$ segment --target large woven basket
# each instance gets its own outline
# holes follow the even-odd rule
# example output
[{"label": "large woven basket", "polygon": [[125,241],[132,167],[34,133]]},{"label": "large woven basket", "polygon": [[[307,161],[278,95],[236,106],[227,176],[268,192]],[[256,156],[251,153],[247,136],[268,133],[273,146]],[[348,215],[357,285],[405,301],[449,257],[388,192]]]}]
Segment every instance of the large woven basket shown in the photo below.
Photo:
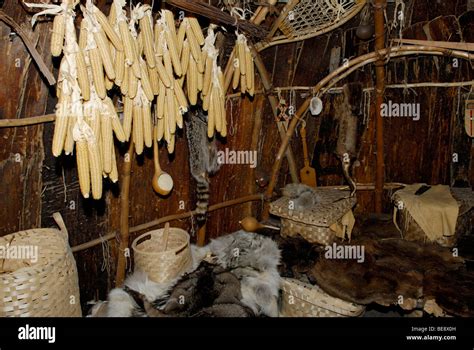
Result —
[{"label": "large woven basket", "polygon": [[282,278],[282,283],[281,287],[283,292],[280,312],[280,316],[287,317],[356,317],[361,315],[365,311],[365,306],[352,303],[333,297],[326,293],[318,286],[305,283],[295,279],[287,278]]},{"label": "large woven basket", "polygon": [[63,221],[59,213],[52,215],[61,229],[34,229],[13,233],[0,238],[0,245],[3,253],[0,257],[0,317],[81,317],[77,267],[68,242],[68,234]]},{"label": "large woven basket", "polygon": [[331,225],[338,222],[356,203],[356,197],[349,197],[350,192],[336,189],[316,189],[315,191],[321,200],[313,206],[304,210],[292,210],[290,203],[291,199],[287,197],[282,197],[270,204],[270,213],[280,217],[282,226],[280,234],[284,237],[290,237],[301,236],[309,242],[325,245],[329,245],[335,240],[335,232],[330,229]]},{"label": "large woven basket", "polygon": [[192,259],[190,245],[190,238],[187,232],[179,228],[169,228],[169,232],[165,251],[164,248],[165,244],[164,239],[164,229],[160,229],[148,232],[136,238],[132,244],[132,248],[134,252],[135,269],[141,270],[147,273],[149,278],[154,281],[159,283],[166,282],[178,276],[187,270],[192,265]]}]

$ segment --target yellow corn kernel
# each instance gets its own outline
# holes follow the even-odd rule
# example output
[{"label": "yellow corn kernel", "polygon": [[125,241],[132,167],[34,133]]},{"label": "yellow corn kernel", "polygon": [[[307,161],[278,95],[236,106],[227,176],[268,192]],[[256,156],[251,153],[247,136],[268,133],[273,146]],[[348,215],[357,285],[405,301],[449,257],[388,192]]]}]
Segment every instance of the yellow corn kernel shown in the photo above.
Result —
[{"label": "yellow corn kernel", "polygon": [[148,76],[149,76],[152,89],[154,95],[158,95],[159,91],[159,84],[160,80],[156,66],[153,68],[148,67]]},{"label": "yellow corn kernel", "polygon": [[52,147],[52,152],[55,157],[58,157],[62,153],[65,140],[69,123],[68,106],[70,102],[70,97],[66,96],[62,96],[59,103],[56,107],[56,115]]},{"label": "yellow corn kernel", "polygon": [[132,99],[134,99],[136,97],[138,88],[138,80],[133,71],[133,69],[129,68],[128,71],[128,96]]},{"label": "yellow corn kernel", "polygon": [[76,142],[76,159],[78,171],[78,176],[80,188],[82,194],[84,198],[89,198],[90,190],[90,176],[88,150],[87,142],[82,140]]},{"label": "yellow corn kernel", "polygon": [[142,35],[143,45],[143,49],[145,56],[147,65],[152,68],[155,67],[155,53],[154,46],[153,33],[151,23],[151,17],[148,13],[144,17],[139,20],[139,23]]},{"label": "yellow corn kernel", "polygon": [[88,76],[87,69],[84,56],[82,50],[79,50],[76,54],[77,77],[79,88],[80,86],[82,98],[87,102],[90,98],[90,82]]},{"label": "yellow corn kernel", "polygon": [[51,39],[51,52],[52,56],[57,57],[61,54],[63,47],[65,31],[66,22],[66,18],[65,14],[61,13],[54,17],[53,24]]},{"label": "yellow corn kernel", "polygon": [[135,150],[137,155],[143,154],[144,143],[143,124],[143,120],[141,104],[134,104],[133,109],[133,126],[132,130],[133,134],[133,141],[135,145]]},{"label": "yellow corn kernel", "polygon": [[169,76],[167,71],[162,62],[161,59],[157,58],[156,63],[156,68],[158,72],[159,77],[162,82],[167,88],[171,87],[171,79],[173,79],[173,76]]},{"label": "yellow corn kernel", "polygon": [[92,192],[92,196],[96,201],[102,197],[102,171],[100,158],[100,154],[98,146],[97,140],[93,139],[94,140],[88,140],[87,144],[88,146],[88,154],[90,174]]},{"label": "yellow corn kernel", "polygon": [[188,85],[187,84],[188,89],[187,94],[188,92],[188,98],[191,105],[196,105],[197,101],[198,87],[198,73],[196,65],[196,63],[193,57],[190,57],[189,63],[188,66],[187,81]]},{"label": "yellow corn kernel", "polygon": [[126,21],[119,21],[118,24],[120,35],[123,43],[124,53],[125,51],[126,62],[129,66],[133,64],[135,60],[135,50],[133,46],[133,40]]},{"label": "yellow corn kernel", "polygon": [[104,77],[103,66],[101,56],[98,48],[94,48],[88,51],[89,56],[89,60],[91,65],[92,74],[93,78],[94,86],[98,96],[102,99],[104,99],[106,95],[106,90],[104,81]]},{"label": "yellow corn kernel", "polygon": [[145,95],[147,99],[151,102],[154,100],[154,95],[149,76],[148,75],[148,71],[146,63],[145,63],[142,59],[140,63],[141,73],[141,78],[140,80],[141,86]]},{"label": "yellow corn kernel", "polygon": [[162,118],[157,120],[156,134],[155,136],[157,141],[161,141],[164,135],[164,118]]},{"label": "yellow corn kernel", "polygon": [[167,89],[166,94],[166,105],[169,124],[169,130],[171,134],[174,134],[176,130],[176,114],[177,108],[175,104],[175,100],[174,93],[172,89]]},{"label": "yellow corn kernel", "polygon": [[143,133],[144,143],[146,147],[152,147],[152,141],[153,143],[152,134],[152,127],[151,108],[151,104],[149,103],[143,103],[141,108],[142,108],[143,129]]},{"label": "yellow corn kernel", "polygon": [[118,51],[123,51],[124,49],[122,42],[110,24],[106,16],[95,6],[94,7],[94,11],[95,17],[100,25],[102,29],[105,33],[110,41]]},{"label": "yellow corn kernel", "polygon": [[188,17],[188,20],[196,39],[199,45],[204,45],[205,40],[203,35],[202,30],[198,21],[197,18],[193,17]]},{"label": "yellow corn kernel", "polygon": [[113,64],[113,61],[108,42],[103,31],[102,30],[94,33],[94,38],[101,57],[104,68],[107,75],[111,80],[115,80],[115,72]]},{"label": "yellow corn kernel", "polygon": [[165,36],[169,53],[170,57],[174,70],[175,74],[179,77],[181,76],[183,72],[182,71],[181,62],[179,58],[176,42],[174,40],[170,31],[166,31]]},{"label": "yellow corn kernel", "polygon": [[159,92],[157,97],[156,110],[156,115],[158,119],[159,119],[163,118],[164,114],[165,105],[166,97],[166,88],[164,84],[160,81],[159,88]]},{"label": "yellow corn kernel", "polygon": [[208,55],[206,55],[205,68],[204,74],[204,78],[202,90],[204,95],[206,95],[209,90],[209,89],[211,82],[211,78],[213,71],[213,58]]},{"label": "yellow corn kernel", "polygon": [[111,173],[112,167],[112,151],[113,143],[112,126],[111,117],[107,114],[101,114],[101,130],[102,152],[102,157],[103,171],[107,174]]},{"label": "yellow corn kernel", "polygon": [[130,137],[131,130],[132,124],[133,102],[134,101],[127,96],[123,96],[123,129],[126,141],[128,141]]}]

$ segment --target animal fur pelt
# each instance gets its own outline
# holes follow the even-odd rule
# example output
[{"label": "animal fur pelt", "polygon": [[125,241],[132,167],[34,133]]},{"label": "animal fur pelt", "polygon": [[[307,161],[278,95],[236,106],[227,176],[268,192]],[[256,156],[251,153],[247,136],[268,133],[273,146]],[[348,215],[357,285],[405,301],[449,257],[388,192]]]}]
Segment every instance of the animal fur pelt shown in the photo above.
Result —
[{"label": "animal fur pelt", "polygon": [[283,197],[284,196],[292,199],[294,207],[294,210],[303,210],[311,207],[322,200],[315,190],[311,187],[303,184],[296,183],[292,183],[285,186],[282,190]]},{"label": "animal fur pelt", "polygon": [[185,120],[189,152],[189,161],[191,174],[195,180],[197,185],[196,190],[197,201],[196,206],[196,219],[199,224],[203,224],[206,220],[210,191],[210,176],[214,175],[219,170],[220,166],[218,162],[217,151],[217,147],[215,139],[210,140],[207,136],[207,116],[200,107],[197,107],[189,112],[188,116]]},{"label": "animal fur pelt", "polygon": [[184,317],[249,317],[254,315],[251,309],[242,303],[241,285],[239,279],[232,273],[217,265],[202,261],[197,270],[184,276],[179,281],[174,287],[169,297],[158,299],[153,302],[153,307],[161,312],[161,316]]},{"label": "animal fur pelt", "polygon": [[280,252],[275,242],[269,238],[259,235],[241,230],[232,234],[220,237],[211,241],[209,245],[200,249],[198,254],[202,255],[212,254],[216,259],[216,263],[223,268],[227,269],[237,276],[241,282],[242,298],[242,302],[251,308],[256,315],[264,315],[275,317],[278,315],[278,307],[277,303],[280,284],[280,278],[277,267],[280,262]]},{"label": "animal fur pelt", "polygon": [[[399,296],[403,296],[403,302],[400,306],[409,311],[417,306],[417,301],[425,297],[427,292],[426,285],[435,285],[429,281],[436,275],[449,276],[453,274],[463,265],[463,259],[454,257],[451,251],[433,244],[420,244],[396,238],[375,241],[377,240],[365,238],[350,241],[352,245],[365,247],[365,259],[362,263],[349,259],[326,259],[324,254],[322,254],[310,273],[320,287],[330,294],[339,298],[359,304],[369,304],[373,302],[382,305],[399,304]],[[435,301],[442,307],[439,299]],[[456,290],[452,290],[453,295],[458,292]],[[459,300],[460,305],[464,302]]]},{"label": "animal fur pelt", "polygon": [[117,288],[111,291],[107,302],[94,308],[93,316],[114,316],[121,317],[144,316],[158,317],[175,316],[207,316],[222,317],[229,316],[236,317],[265,315],[274,317],[278,315],[277,301],[280,285],[280,278],[277,268],[280,261],[280,252],[275,242],[268,238],[243,231],[238,232],[212,240],[210,244],[204,247],[192,246],[193,262],[193,271],[166,283],[156,283],[148,279],[145,273],[137,271],[127,278],[123,288]]}]

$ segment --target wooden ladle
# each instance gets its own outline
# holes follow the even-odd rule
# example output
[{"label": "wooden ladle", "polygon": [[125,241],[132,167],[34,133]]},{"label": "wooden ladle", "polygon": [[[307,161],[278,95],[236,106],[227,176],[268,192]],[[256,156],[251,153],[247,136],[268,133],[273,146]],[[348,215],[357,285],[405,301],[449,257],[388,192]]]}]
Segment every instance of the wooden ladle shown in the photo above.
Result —
[{"label": "wooden ladle", "polygon": [[247,217],[246,217],[240,221],[239,222],[243,229],[248,232],[254,232],[259,230],[265,228],[276,230],[280,230],[280,228],[273,226],[261,224],[256,218],[249,216]]},{"label": "wooden ladle", "polygon": [[156,138],[154,138],[153,153],[154,151],[154,162],[155,172],[152,181],[152,186],[155,192],[159,194],[164,196],[168,195],[171,191],[173,187],[173,180],[170,175],[162,170],[159,163],[159,157],[158,144]]}]

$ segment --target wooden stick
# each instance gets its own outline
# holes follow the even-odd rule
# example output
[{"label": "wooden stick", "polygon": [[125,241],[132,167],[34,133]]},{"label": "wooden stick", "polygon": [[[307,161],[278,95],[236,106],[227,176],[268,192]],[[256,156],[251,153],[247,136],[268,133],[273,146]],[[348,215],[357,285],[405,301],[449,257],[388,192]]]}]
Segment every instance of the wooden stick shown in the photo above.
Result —
[{"label": "wooden stick", "polygon": [[[153,228],[167,222],[189,218],[190,217],[196,215],[196,210],[178,214],[174,214],[163,217],[159,219],[155,220],[129,228],[129,233],[133,234]],[[213,205],[208,208],[208,212],[214,211],[228,207],[252,201],[260,201],[264,198],[262,194],[253,194],[220,203]],[[75,252],[82,251],[100,244],[105,240],[110,240],[116,238],[116,233],[111,233],[104,236],[76,246],[72,247],[72,251]]]},{"label": "wooden stick", "polygon": [[474,43],[464,42],[453,42],[441,41],[425,40],[421,40],[407,39],[401,38],[403,39],[392,39],[392,41],[405,44],[422,45],[432,46],[437,47],[443,48],[460,50],[469,51],[474,51]]},{"label": "wooden stick", "polygon": [[[417,54],[427,54],[452,56],[470,60],[474,59],[474,55],[469,53],[455,50],[450,50],[439,48],[420,46],[400,46],[402,47],[389,48],[369,53],[353,59],[348,62],[331,73],[314,86],[311,93],[316,94],[335,78],[342,74],[356,65],[360,64],[364,65],[370,63],[372,58],[376,60],[380,57],[386,57],[401,56]],[[295,115],[292,119],[287,130],[285,139],[283,140],[275,159],[269,184],[265,193],[265,204],[262,216],[264,220],[269,218],[269,202],[273,196],[273,192],[277,183],[279,170],[281,166],[282,158],[288,146],[290,140],[294,133],[296,126],[306,112],[309,106],[312,97],[308,97],[299,108]]]},{"label": "wooden stick", "polygon": [[264,21],[266,16],[268,13],[270,9],[270,6],[274,6],[277,2],[277,0],[267,0],[268,5],[263,7],[258,13],[255,19],[255,23],[259,24]]},{"label": "wooden stick", "polygon": [[46,115],[33,117],[17,119],[4,119],[0,120],[0,128],[16,127],[20,127],[38,124],[52,122],[55,120],[55,114],[48,114]]},{"label": "wooden stick", "polygon": [[[265,91],[268,92],[272,91],[272,85],[270,77],[268,72],[265,67],[264,63],[261,57],[256,50],[254,46],[250,44],[249,47],[251,52],[254,57],[254,62],[257,69],[261,78],[262,84]],[[293,183],[299,183],[298,171],[296,165],[293,153],[291,149],[286,149],[285,154],[288,161],[290,174]],[[278,104],[279,102],[275,96],[269,94],[268,99],[271,105],[274,116],[277,116],[278,112]],[[277,126],[281,139],[284,140],[286,131],[283,122],[276,122]]]},{"label": "wooden stick", "polygon": [[118,256],[116,272],[115,286],[118,287],[122,285],[125,277],[126,261],[127,256],[125,254],[126,249],[129,247],[129,236],[130,232],[129,227],[129,198],[131,174],[131,167],[134,151],[134,143],[132,137],[129,143],[128,156],[127,158],[127,153],[122,167],[122,174],[120,182],[121,186],[120,201],[121,208],[120,217],[120,238],[117,257]]},{"label": "wooden stick", "polygon": [[312,90],[313,94],[317,93],[331,81],[340,76],[346,71],[357,65],[361,67],[369,63],[376,61],[379,56],[392,58],[402,56],[421,54],[445,56],[450,56],[468,60],[474,60],[474,55],[467,52],[456,50],[451,50],[440,48],[425,46],[401,46],[399,47],[393,47],[384,49],[379,51],[375,51],[355,58],[347,62],[347,64],[339,67],[315,85]]},{"label": "wooden stick", "polygon": [[289,11],[291,11],[299,2],[299,0],[289,0],[282,10],[279,16],[274,22],[270,31],[266,39],[271,41],[271,40],[274,36],[280,25],[288,15]]},{"label": "wooden stick", "polygon": [[[385,171],[384,150],[384,139],[383,118],[381,112],[381,105],[382,105],[385,92],[385,61],[383,57],[379,56],[375,64],[376,76],[376,87],[375,92],[376,96],[375,113],[376,149],[375,190],[375,213],[382,213],[383,209],[383,191]],[[375,28],[375,47],[377,51],[384,49],[385,45],[385,26],[384,13],[386,5],[386,0],[375,0],[374,10]]]},{"label": "wooden stick", "polygon": [[196,242],[198,246],[203,246],[205,245],[206,237],[206,223],[205,223],[199,228],[197,236],[197,242]]}]

